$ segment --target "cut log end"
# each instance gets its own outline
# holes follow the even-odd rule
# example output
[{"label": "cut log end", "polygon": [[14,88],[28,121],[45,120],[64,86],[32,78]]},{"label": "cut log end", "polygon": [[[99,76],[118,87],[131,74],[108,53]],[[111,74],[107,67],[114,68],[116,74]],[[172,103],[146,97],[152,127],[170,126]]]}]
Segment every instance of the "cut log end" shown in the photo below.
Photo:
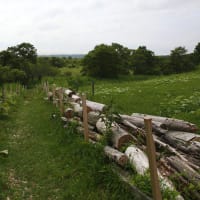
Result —
[{"label": "cut log end", "polygon": [[128,143],[129,143],[134,140],[132,136],[129,134],[125,135],[124,135],[119,138],[117,142],[114,146],[118,149],[122,147],[124,145]]}]

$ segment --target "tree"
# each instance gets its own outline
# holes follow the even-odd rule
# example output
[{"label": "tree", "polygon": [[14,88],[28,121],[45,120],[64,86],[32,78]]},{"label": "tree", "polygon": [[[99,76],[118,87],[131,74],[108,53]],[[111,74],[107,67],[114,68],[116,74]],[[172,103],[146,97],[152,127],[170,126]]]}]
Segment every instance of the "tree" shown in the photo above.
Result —
[{"label": "tree", "polygon": [[195,62],[196,64],[200,64],[200,41],[196,46],[194,50],[194,54],[193,52]]},{"label": "tree", "polygon": [[52,66],[57,67],[59,68],[64,67],[65,63],[63,58],[55,57],[51,57],[51,62]]},{"label": "tree", "polygon": [[92,76],[105,78],[116,77],[119,75],[120,69],[120,59],[118,54],[112,46],[101,44],[102,45],[98,45],[84,57],[83,62],[83,67],[84,65],[83,72],[85,73]]},{"label": "tree", "polygon": [[[37,59],[37,51],[33,45],[29,43],[22,43],[16,46],[10,47],[8,47],[7,51],[10,53],[14,60],[19,61],[17,62],[23,61],[27,61],[31,63],[35,64]],[[16,68],[16,65],[15,66]]]},{"label": "tree", "polygon": [[12,57],[11,53],[5,50],[3,51],[1,51],[0,54],[0,64],[3,66],[8,66],[12,58]]},{"label": "tree", "polygon": [[49,60],[44,57],[39,57],[37,60],[37,64],[33,66],[31,72],[33,75],[33,77],[37,78],[39,81],[43,78],[41,77],[48,76],[54,76],[58,73],[58,69],[54,67],[50,64]]},{"label": "tree", "polygon": [[131,61],[131,65],[134,72],[134,74],[154,74],[154,69],[153,69],[155,65],[155,56],[153,52],[149,50],[144,46],[139,46],[138,49],[132,51]]},{"label": "tree", "polygon": [[[35,67],[36,67],[37,57],[37,51],[33,45],[29,43],[22,43],[20,44],[15,46],[9,47],[5,50],[1,52],[0,53],[0,64],[3,66],[9,66],[10,68],[20,70],[17,72],[16,70],[14,71],[18,73],[20,71],[24,71],[25,75],[23,78],[23,83],[26,84],[31,80],[33,80],[34,76],[33,78],[32,68]],[[22,80],[22,77],[21,76],[20,81]],[[21,74],[22,76],[22,73],[20,72]]]},{"label": "tree", "polygon": [[174,72],[177,73],[186,72],[194,69],[195,66],[194,65],[192,62],[191,56],[186,54],[187,52],[186,48],[179,46],[181,47],[176,47],[175,49],[171,51],[170,58],[170,64]]},{"label": "tree", "polygon": [[10,68],[6,66],[0,66],[0,84],[1,86],[5,83],[10,81],[11,79]]},{"label": "tree", "polygon": [[120,61],[120,73],[123,74],[128,74],[130,69],[130,63],[131,59],[130,61],[131,50],[126,47],[123,46],[117,43],[112,43],[112,46],[114,49],[118,54]]}]

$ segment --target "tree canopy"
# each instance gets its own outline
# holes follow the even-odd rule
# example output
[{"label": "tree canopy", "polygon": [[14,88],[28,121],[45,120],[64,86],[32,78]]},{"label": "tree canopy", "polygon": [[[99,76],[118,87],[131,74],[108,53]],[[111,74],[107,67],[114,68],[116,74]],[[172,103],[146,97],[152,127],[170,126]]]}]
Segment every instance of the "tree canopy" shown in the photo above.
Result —
[{"label": "tree canopy", "polygon": [[144,46],[139,46],[138,49],[134,50],[131,57],[131,66],[134,72],[134,74],[153,74],[153,69],[155,62],[155,56],[153,52],[149,50]]},{"label": "tree canopy", "polygon": [[172,68],[173,72],[178,73],[190,71],[193,69],[194,69],[194,64],[192,62],[192,58],[191,60],[190,55],[187,55],[187,51],[185,47],[183,47],[179,46],[181,47],[176,47],[175,49],[171,51],[170,58],[170,64]]},{"label": "tree canopy", "polygon": [[56,69],[55,69],[51,66],[50,65],[48,61],[44,62],[45,59],[41,59],[37,57],[37,51],[35,47],[32,44],[24,42],[15,46],[9,47],[7,49],[0,52],[0,65],[2,66],[0,69],[0,73],[2,74],[1,79],[0,78],[1,83],[13,81],[17,81],[21,82],[25,84],[31,83],[35,79],[41,80],[42,76],[48,75],[52,75],[56,73]]},{"label": "tree canopy", "polygon": [[115,50],[113,46],[106,45],[104,44],[100,44],[102,45],[98,45],[84,57],[83,62],[84,67],[83,70],[86,73],[92,76],[104,78],[114,77],[118,76],[120,69],[120,60],[118,52]]}]

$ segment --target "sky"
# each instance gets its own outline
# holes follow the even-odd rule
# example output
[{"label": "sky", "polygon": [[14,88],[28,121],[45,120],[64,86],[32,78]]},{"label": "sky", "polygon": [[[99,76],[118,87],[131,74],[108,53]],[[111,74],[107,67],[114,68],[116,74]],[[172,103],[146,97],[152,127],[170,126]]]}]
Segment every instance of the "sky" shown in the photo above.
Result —
[{"label": "sky", "polygon": [[0,0],[0,51],[6,49],[10,46],[14,46],[23,42],[29,42],[34,45],[37,50],[38,54],[86,54],[97,45],[102,43],[107,44],[114,42],[119,43],[131,49],[135,49],[144,44],[149,49],[155,52],[156,55],[164,55],[169,54],[171,50],[178,46],[184,46],[191,53],[200,40],[200,0],[72,0]]}]

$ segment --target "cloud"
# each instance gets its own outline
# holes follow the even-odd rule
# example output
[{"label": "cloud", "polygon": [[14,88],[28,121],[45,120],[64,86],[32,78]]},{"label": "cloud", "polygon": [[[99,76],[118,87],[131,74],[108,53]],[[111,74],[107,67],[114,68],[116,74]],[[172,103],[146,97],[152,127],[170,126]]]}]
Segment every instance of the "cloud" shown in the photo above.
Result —
[{"label": "cloud", "polygon": [[176,0],[172,1],[166,0],[128,0],[124,1],[120,0],[73,0],[45,0],[41,1],[37,0],[0,0],[0,22],[1,26],[0,37],[2,41],[0,44],[0,50],[7,48],[7,46],[15,45],[20,42],[27,41],[33,43],[37,48],[39,53],[46,54],[51,53],[86,53],[99,43],[106,43],[117,42],[132,48],[136,48],[140,45],[145,45],[157,54],[168,54],[172,48],[182,45],[192,51],[195,45],[199,42],[200,26],[197,21],[200,17],[200,0]]}]

